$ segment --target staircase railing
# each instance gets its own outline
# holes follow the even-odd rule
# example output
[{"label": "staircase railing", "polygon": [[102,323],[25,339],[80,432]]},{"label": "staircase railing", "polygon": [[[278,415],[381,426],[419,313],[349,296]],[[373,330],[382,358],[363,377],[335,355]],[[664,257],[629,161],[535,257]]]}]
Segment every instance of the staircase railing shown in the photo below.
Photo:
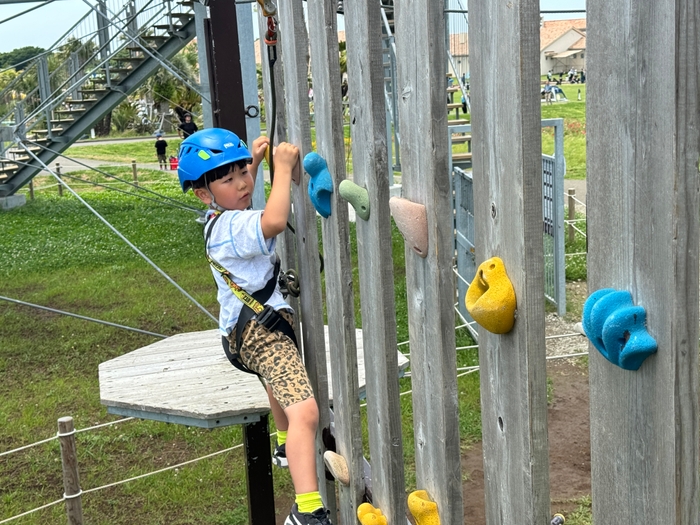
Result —
[{"label": "staircase railing", "polygon": [[[51,47],[53,54],[45,53],[40,56],[7,88],[0,93],[0,108],[5,110],[0,122],[14,122],[17,127],[22,126],[24,131],[30,131],[45,123],[48,136],[52,137],[52,122],[61,127],[61,118],[55,118],[53,111],[68,100],[79,104],[79,91],[88,87],[109,89],[113,81],[119,81],[119,77],[114,78],[112,71],[117,65],[116,59],[124,59],[134,55],[127,48],[135,49],[137,43],[147,55],[158,57],[175,76],[183,76],[144,42],[143,38],[170,38],[175,29],[171,20],[179,14],[191,13],[190,9],[180,4],[174,6],[154,0],[136,0],[121,4],[111,0],[104,7],[105,17],[95,11],[87,14]],[[16,118],[18,104],[22,106],[22,112],[25,116],[21,121]],[[23,97],[19,101],[17,96],[20,86]],[[105,22],[101,24],[96,21],[101,16]],[[112,6],[119,6],[113,11]]]}]

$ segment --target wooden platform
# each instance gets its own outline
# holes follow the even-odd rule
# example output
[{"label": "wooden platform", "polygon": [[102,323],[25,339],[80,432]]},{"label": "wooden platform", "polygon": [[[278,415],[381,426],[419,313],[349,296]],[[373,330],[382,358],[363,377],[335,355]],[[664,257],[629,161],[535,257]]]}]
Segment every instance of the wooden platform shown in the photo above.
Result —
[{"label": "wooden platform", "polygon": [[[99,368],[100,398],[111,414],[210,428],[255,422],[270,411],[266,393],[256,376],[238,371],[229,363],[222,350],[220,332],[216,330],[179,334],[157,342],[101,364]],[[362,331],[357,329],[358,371],[360,394],[364,397],[365,385],[364,356],[362,346]],[[401,376],[408,365],[408,359],[399,352],[397,376]],[[328,347],[328,330],[325,326],[327,358],[330,379],[330,361]],[[332,400],[332,390],[329,384],[329,392]]]}]

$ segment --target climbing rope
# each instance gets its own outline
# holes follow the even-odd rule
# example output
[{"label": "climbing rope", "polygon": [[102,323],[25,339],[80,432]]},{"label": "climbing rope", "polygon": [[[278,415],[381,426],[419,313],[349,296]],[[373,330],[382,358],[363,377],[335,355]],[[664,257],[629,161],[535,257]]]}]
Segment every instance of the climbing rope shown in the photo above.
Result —
[{"label": "climbing rope", "polygon": [[167,337],[166,335],[156,333],[119,324],[93,318],[61,310],[51,308],[14,299],[2,296],[0,296],[0,300],[1,300],[24,306],[32,307],[38,309],[72,317],[122,329],[156,337],[163,339]]}]

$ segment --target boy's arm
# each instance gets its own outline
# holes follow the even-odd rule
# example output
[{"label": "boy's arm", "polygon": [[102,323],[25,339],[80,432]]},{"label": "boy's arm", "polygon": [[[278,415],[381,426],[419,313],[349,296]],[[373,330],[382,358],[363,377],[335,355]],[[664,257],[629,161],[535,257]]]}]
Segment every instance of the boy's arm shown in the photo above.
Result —
[{"label": "boy's arm", "polygon": [[261,229],[266,240],[272,238],[285,230],[290,210],[290,191],[292,170],[299,160],[299,151],[297,147],[287,143],[281,143],[277,148],[274,159],[276,169],[272,189],[261,218]]},{"label": "boy's arm", "polygon": [[256,179],[258,168],[264,157],[266,151],[269,144],[269,137],[261,136],[253,141],[252,146],[250,150],[253,160],[249,167],[249,171],[250,171],[252,175],[254,180]]}]

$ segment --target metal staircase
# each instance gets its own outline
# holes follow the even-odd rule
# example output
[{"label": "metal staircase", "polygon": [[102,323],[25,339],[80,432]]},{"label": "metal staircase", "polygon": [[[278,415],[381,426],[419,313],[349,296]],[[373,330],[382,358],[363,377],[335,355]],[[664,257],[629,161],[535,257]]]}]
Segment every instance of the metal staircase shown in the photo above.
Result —
[{"label": "metal staircase", "polygon": [[164,67],[177,77],[184,78],[168,61],[195,36],[193,1],[187,0],[173,4],[168,0],[98,0],[96,5],[44,54],[38,57],[9,85],[0,93],[0,197],[12,195],[42,170],[42,163],[47,165],[90,129],[160,68]]}]

